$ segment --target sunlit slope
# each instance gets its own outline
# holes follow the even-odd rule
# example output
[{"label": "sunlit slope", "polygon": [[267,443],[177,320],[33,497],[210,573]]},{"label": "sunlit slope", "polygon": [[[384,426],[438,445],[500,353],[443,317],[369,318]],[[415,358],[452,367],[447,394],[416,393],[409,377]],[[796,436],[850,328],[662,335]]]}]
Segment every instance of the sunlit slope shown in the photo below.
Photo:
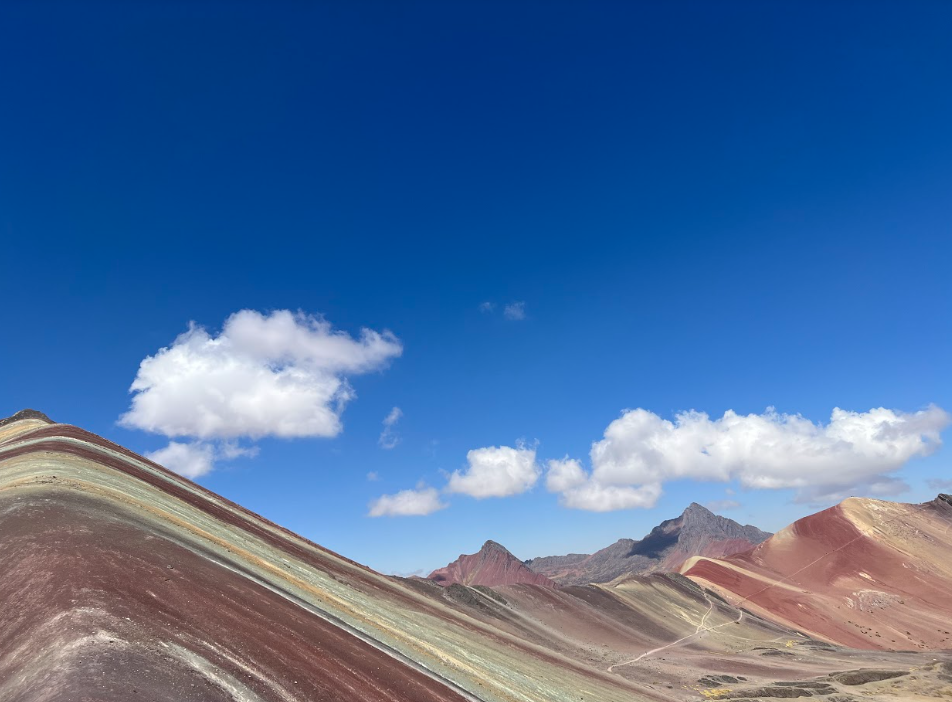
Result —
[{"label": "sunlit slope", "polygon": [[686,563],[681,571],[700,584],[715,589],[731,602],[817,637],[856,648],[904,650],[940,650],[952,647],[952,498],[942,496],[921,506],[853,497],[836,506],[795,522],[749,552],[721,559],[696,558]]},{"label": "sunlit slope", "polygon": [[181,702],[231,700],[513,700],[630,700],[663,698],[623,679],[478,618],[308,542],[122,448],[82,430],[31,417],[0,425],[0,699],[13,701],[150,699]]},{"label": "sunlit slope", "polygon": [[430,573],[428,579],[445,586],[456,583],[471,586],[479,585],[493,587],[515,584],[530,584],[552,588],[556,587],[555,583],[543,575],[532,571],[500,544],[488,540],[476,554],[463,554],[455,561]]}]

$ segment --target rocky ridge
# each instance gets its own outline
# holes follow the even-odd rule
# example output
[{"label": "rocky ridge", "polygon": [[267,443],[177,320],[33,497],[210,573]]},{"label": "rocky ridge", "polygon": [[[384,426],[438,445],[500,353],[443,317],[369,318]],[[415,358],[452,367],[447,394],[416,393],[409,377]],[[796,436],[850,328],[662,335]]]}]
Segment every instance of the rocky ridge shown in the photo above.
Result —
[{"label": "rocky ridge", "polygon": [[623,575],[670,571],[675,571],[688,559],[695,556],[721,557],[748,550],[767,539],[770,534],[750,525],[742,525],[733,520],[715,514],[698,503],[692,503],[679,517],[662,522],[641,540],[624,538],[592,554],[573,554],[535,558],[524,563],[532,571],[546,576],[561,585],[574,585],[609,582]]}]

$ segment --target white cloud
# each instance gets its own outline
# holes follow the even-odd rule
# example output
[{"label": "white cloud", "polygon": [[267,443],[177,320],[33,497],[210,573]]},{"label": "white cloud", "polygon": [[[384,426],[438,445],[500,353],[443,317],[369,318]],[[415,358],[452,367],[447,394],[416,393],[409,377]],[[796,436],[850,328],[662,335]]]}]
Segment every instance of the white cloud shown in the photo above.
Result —
[{"label": "white cloud", "polygon": [[379,480],[379,474],[375,471],[371,471],[366,474],[366,479],[371,482],[375,482]]},{"label": "white cloud", "polygon": [[724,499],[726,500],[714,500],[708,502],[704,505],[714,513],[736,509],[742,506],[737,500]]},{"label": "white cloud", "polygon": [[221,442],[217,444],[198,441],[186,443],[171,441],[166,447],[150,453],[146,453],[145,457],[163,466],[172,471],[190,479],[195,479],[213,471],[216,461],[222,460],[227,461],[245,457],[252,458],[259,454],[258,446],[242,447],[233,442]]},{"label": "white cloud", "polygon": [[414,490],[404,490],[392,495],[383,495],[372,502],[369,509],[368,516],[374,517],[387,516],[424,516],[445,508],[447,504],[441,501],[438,491],[434,488],[421,487]]},{"label": "white cloud", "polygon": [[243,457],[252,458],[256,457],[259,453],[259,449],[257,446],[243,447],[234,442],[226,441],[220,443],[217,450],[218,457],[227,460]]},{"label": "white cloud", "polygon": [[378,370],[403,351],[400,342],[392,334],[363,329],[358,340],[334,329],[323,319],[283,310],[266,315],[245,309],[228,317],[219,336],[211,336],[203,327],[192,324],[172,345],[143,360],[131,388],[133,396],[131,409],[119,419],[121,425],[174,437],[184,436],[205,439],[233,439],[239,437],[335,437],[342,429],[340,415],[346,403],[354,397],[346,376]]},{"label": "white cloud", "polygon": [[560,502],[567,507],[591,511],[602,512],[638,508],[650,508],[654,506],[662,493],[660,484],[647,484],[636,487],[630,486],[604,485],[592,480],[561,493]]},{"label": "white cloud", "polygon": [[240,438],[336,437],[342,430],[341,415],[347,402],[356,397],[348,382],[348,376],[377,371],[403,352],[400,341],[390,333],[363,329],[358,339],[334,329],[323,318],[282,310],[265,315],[253,310],[243,310],[229,316],[217,337],[194,323],[169,346],[144,359],[129,390],[133,395],[130,410],[120,417],[119,424],[175,438],[182,437],[225,442],[212,451],[213,458],[230,458],[255,454],[256,447],[241,448],[233,441]]},{"label": "white cloud", "polygon": [[607,427],[603,439],[593,444],[591,451],[592,472],[586,474],[576,460],[570,467],[565,460],[550,463],[547,481],[552,491],[561,492],[565,506],[601,511],[653,505],[664,482],[681,479],[716,481],[738,480],[744,487],[758,489],[794,488],[800,501],[820,501],[858,493],[893,495],[909,488],[904,482],[888,475],[914,457],[932,454],[941,444],[940,432],[950,423],[950,416],[942,409],[932,406],[919,412],[906,413],[880,408],[861,413],[834,409],[828,424],[813,423],[799,415],[780,414],[769,408],[764,414],[739,415],[731,411],[714,420],[699,411],[682,412],[671,422],[643,409],[629,410]]},{"label": "white cloud", "polygon": [[400,437],[393,428],[403,415],[402,410],[398,407],[394,407],[382,421],[384,428],[379,437],[378,444],[385,449],[393,449],[400,441]]},{"label": "white cloud", "polygon": [[566,457],[559,460],[551,460],[547,461],[546,486],[550,492],[564,492],[580,486],[586,483],[587,476],[579,461]]},{"label": "white cloud", "polygon": [[504,305],[503,314],[506,319],[513,321],[518,321],[526,319],[526,313],[525,309],[526,303],[523,301],[518,301]]},{"label": "white cloud", "polygon": [[536,462],[536,450],[519,444],[516,448],[503,446],[499,447],[489,447],[471,450],[467,454],[468,467],[463,471],[456,470],[450,475],[446,491],[453,493],[463,493],[477,498],[510,496],[524,492],[531,488],[538,480],[541,470]]},{"label": "white cloud", "polygon": [[194,479],[206,474],[214,468],[215,450],[212,445],[200,442],[184,443],[172,441],[166,447],[150,453],[146,453],[145,457],[186,478]]},{"label": "white cloud", "polygon": [[485,301],[480,304],[478,308],[480,312],[485,313],[493,313],[496,307],[495,303],[489,301]]}]

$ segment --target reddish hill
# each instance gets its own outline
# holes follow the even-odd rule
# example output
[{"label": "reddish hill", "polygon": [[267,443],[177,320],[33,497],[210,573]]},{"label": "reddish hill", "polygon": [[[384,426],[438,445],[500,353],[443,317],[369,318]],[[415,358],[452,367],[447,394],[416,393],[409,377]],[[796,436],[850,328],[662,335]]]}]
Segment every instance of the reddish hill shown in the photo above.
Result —
[{"label": "reddish hill", "polygon": [[944,495],[921,505],[855,498],[796,522],[750,551],[721,559],[695,558],[685,563],[681,571],[696,582],[719,591],[732,605],[741,606],[821,639],[857,648],[894,649],[952,649],[952,628],[949,624],[952,598],[952,496]]},{"label": "reddish hill", "polygon": [[503,546],[493,541],[487,541],[476,554],[462,555],[455,561],[444,567],[432,572],[428,578],[441,585],[461,584],[469,586],[480,585],[490,587],[519,584],[529,584],[552,588],[557,587],[555,583],[544,575],[533,572]]}]

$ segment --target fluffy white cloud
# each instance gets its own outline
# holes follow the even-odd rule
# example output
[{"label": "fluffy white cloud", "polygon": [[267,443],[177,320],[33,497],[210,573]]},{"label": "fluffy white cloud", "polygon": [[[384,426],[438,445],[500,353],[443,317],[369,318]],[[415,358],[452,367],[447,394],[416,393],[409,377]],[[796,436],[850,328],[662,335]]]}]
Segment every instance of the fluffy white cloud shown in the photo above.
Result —
[{"label": "fluffy white cloud", "polygon": [[586,483],[587,479],[586,473],[578,460],[567,457],[557,460],[551,460],[547,461],[546,486],[549,491],[562,493],[581,486]]},{"label": "fluffy white cloud", "polygon": [[372,502],[369,509],[368,515],[372,517],[389,516],[424,516],[447,507],[448,505],[441,501],[438,491],[434,488],[422,487],[414,490],[404,490],[392,495],[383,495]]},{"label": "fluffy white cloud", "polygon": [[505,305],[503,311],[503,316],[507,319],[513,321],[520,321],[526,319],[526,313],[525,308],[527,304],[523,301],[517,301]]},{"label": "fluffy white cloud", "polygon": [[186,443],[171,441],[166,447],[150,453],[145,453],[146,457],[170,470],[190,479],[195,479],[212,471],[217,460],[231,460],[243,457],[253,458],[258,455],[258,447],[242,447],[233,442],[222,442],[217,445],[199,441]]},{"label": "fluffy white cloud", "polygon": [[146,453],[145,457],[186,478],[194,479],[206,474],[214,468],[215,450],[212,445],[200,442],[184,443],[172,441],[166,447],[150,453]]},{"label": "fluffy white cloud", "polygon": [[649,508],[653,506],[661,494],[660,484],[643,485],[638,487],[619,485],[605,485],[591,479],[578,460],[567,458],[547,461],[546,486],[550,492],[560,493],[560,503],[567,507],[602,512],[634,508]]},{"label": "fluffy white cloud", "polygon": [[379,333],[364,328],[358,340],[334,329],[323,319],[283,310],[266,315],[245,309],[228,317],[219,336],[212,336],[201,326],[192,325],[172,345],[143,360],[132,386],[132,408],[120,418],[120,424],[173,437],[195,437],[203,439],[231,439],[239,437],[334,437],[342,431],[340,416],[345,404],[354,397],[346,376],[378,370],[403,351],[400,342],[389,332]]},{"label": "fluffy white cloud", "polygon": [[745,487],[759,489],[795,488],[800,501],[829,500],[859,492],[887,496],[908,489],[905,483],[888,475],[914,457],[932,454],[941,444],[940,432],[950,423],[950,416],[942,409],[932,406],[919,412],[906,413],[880,408],[863,413],[834,409],[828,424],[813,423],[799,415],[780,414],[769,408],[764,414],[739,415],[731,411],[713,421],[707,414],[694,411],[679,413],[672,422],[644,409],[629,410],[607,427],[603,439],[593,444],[590,454],[593,471],[587,474],[575,460],[550,462],[547,480],[550,490],[561,493],[565,506],[602,511],[654,505],[664,482],[681,479],[720,481],[738,480]]},{"label": "fluffy white cloud", "polygon": [[400,442],[400,438],[394,427],[403,415],[402,410],[398,407],[394,407],[382,421],[384,428],[379,437],[378,444],[385,449],[392,449]]},{"label": "fluffy white cloud", "polygon": [[342,431],[341,414],[347,402],[355,397],[347,377],[377,370],[402,353],[401,342],[390,333],[363,329],[358,339],[335,329],[322,318],[281,310],[266,315],[252,310],[243,310],[229,316],[217,337],[194,323],[170,345],[143,360],[130,390],[133,395],[131,407],[118,421],[123,426],[158,433],[171,438],[186,437],[202,440],[191,443],[174,442],[152,456],[162,456],[157,461],[188,477],[198,477],[212,470],[214,460],[256,455],[257,447],[241,447],[234,441],[239,438],[290,437],[334,437]]},{"label": "fluffy white cloud", "polygon": [[458,470],[451,474],[446,488],[446,492],[466,494],[477,498],[510,496],[527,491],[536,483],[541,473],[541,468],[536,464],[536,450],[520,444],[515,448],[505,446],[474,449],[467,453],[468,467],[462,471]]},{"label": "fluffy white cloud", "polygon": [[654,506],[662,493],[660,484],[648,484],[635,487],[631,486],[605,485],[593,480],[590,480],[561,494],[560,501],[566,507],[591,511],[602,512],[638,508],[650,508]]},{"label": "fluffy white cloud", "polygon": [[[488,497],[504,497],[522,493],[533,487],[540,477],[542,470],[536,462],[536,450],[519,443],[516,448],[505,446],[474,449],[467,453],[467,468],[451,474],[443,491],[447,493],[463,493],[480,499]],[[405,490],[393,495],[384,495],[371,504],[369,516],[424,515],[449,506],[442,502],[436,489],[418,486],[416,490]]]}]

